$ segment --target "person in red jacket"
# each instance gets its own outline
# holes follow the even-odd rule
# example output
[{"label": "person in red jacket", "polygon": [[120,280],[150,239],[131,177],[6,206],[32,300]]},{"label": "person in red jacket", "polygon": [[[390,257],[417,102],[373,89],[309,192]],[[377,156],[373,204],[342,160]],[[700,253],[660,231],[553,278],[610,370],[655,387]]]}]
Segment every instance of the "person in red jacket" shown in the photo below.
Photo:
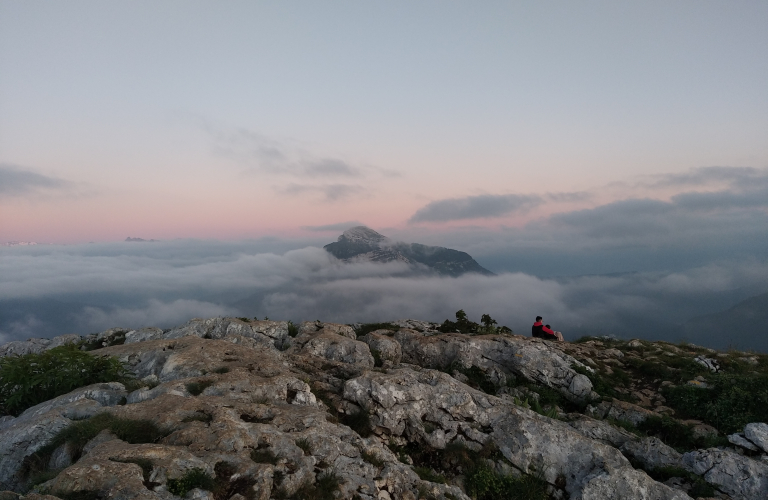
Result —
[{"label": "person in red jacket", "polygon": [[550,329],[548,325],[543,325],[541,316],[537,316],[535,322],[532,327],[532,336],[548,340],[564,341],[562,334],[560,332],[556,332]]}]

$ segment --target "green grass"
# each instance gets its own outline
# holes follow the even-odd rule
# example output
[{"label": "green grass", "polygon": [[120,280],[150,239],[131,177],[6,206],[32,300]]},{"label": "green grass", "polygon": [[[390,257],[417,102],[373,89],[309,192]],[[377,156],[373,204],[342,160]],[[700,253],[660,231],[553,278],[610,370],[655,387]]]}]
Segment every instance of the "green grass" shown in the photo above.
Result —
[{"label": "green grass", "polygon": [[45,446],[25,459],[21,469],[22,475],[29,477],[46,470],[52,453],[60,446],[68,442],[73,451],[73,460],[77,460],[82,453],[83,447],[103,430],[108,429],[120,439],[131,444],[150,443],[157,442],[168,434],[149,420],[136,420],[119,418],[107,413],[100,413],[91,418],[77,421],[61,431]]},{"label": "green grass", "polygon": [[[276,493],[273,489],[273,498],[280,499],[303,500],[335,500],[334,492],[337,491],[342,483],[341,477],[334,471],[328,471],[318,474],[314,483],[306,482],[291,496],[286,495],[284,489],[279,489]],[[275,484],[279,484],[276,480]]]},{"label": "green grass", "polygon": [[215,479],[209,475],[201,468],[195,468],[187,471],[182,477],[172,479],[168,479],[166,485],[169,492],[180,497],[184,497],[190,490],[197,488],[203,489],[211,492],[216,487]]},{"label": "green grass", "polygon": [[726,434],[741,431],[747,423],[766,420],[764,416],[768,415],[768,375],[763,373],[744,375],[721,374],[706,377],[710,388],[706,389],[684,385],[666,389],[662,392],[667,401],[667,405],[676,410],[681,417],[699,419],[715,427],[721,432]]},{"label": "green grass", "polygon": [[361,458],[365,461],[377,467],[382,467],[385,465],[385,461],[381,459],[374,453],[366,451],[361,451]]},{"label": "green grass", "polygon": [[427,467],[414,467],[414,470],[420,478],[423,480],[441,484],[446,484],[446,478],[442,475]]},{"label": "green grass", "polygon": [[374,359],[374,367],[382,367],[383,365],[383,359],[381,358],[381,354],[379,350],[375,349],[370,349],[370,351]]},{"label": "green grass", "polygon": [[545,500],[549,499],[548,488],[548,483],[540,477],[533,475],[523,475],[518,477],[507,475],[502,475],[483,463],[472,469],[466,476],[465,483],[468,495],[477,500]]},{"label": "green grass", "polygon": [[213,370],[213,373],[218,374],[224,374],[229,372],[230,370],[230,368],[223,366],[224,367],[215,368],[217,369]]},{"label": "green grass", "polygon": [[297,440],[296,439],[295,443],[304,453],[306,455],[311,455],[312,453],[312,445],[308,438],[301,438]]},{"label": "green grass", "polygon": [[288,321],[288,335],[291,337],[295,337],[299,334],[299,329],[297,325],[290,321]]},{"label": "green grass", "polygon": [[187,390],[191,395],[196,396],[200,395],[205,389],[214,384],[214,381],[210,379],[203,379],[198,381],[187,383],[185,386]]},{"label": "green grass", "polygon": [[648,475],[657,481],[662,482],[666,481],[671,478],[676,477],[682,478],[692,483],[693,487],[688,493],[691,498],[696,498],[703,497],[707,498],[715,496],[715,489],[700,477],[682,468],[678,467],[666,466],[647,470]]},{"label": "green grass", "polygon": [[80,350],[74,345],[66,345],[36,354],[29,354],[21,356],[8,356],[0,359],[0,413],[17,416],[26,409],[81,387],[102,382],[126,382],[132,379],[131,374],[117,358],[93,355]]}]

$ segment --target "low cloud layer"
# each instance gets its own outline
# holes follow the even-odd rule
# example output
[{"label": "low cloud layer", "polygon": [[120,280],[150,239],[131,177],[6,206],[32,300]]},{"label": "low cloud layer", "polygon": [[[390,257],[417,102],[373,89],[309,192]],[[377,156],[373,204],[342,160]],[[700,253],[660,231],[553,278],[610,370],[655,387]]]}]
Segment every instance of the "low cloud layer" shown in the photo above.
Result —
[{"label": "low cloud layer", "polygon": [[377,264],[373,263],[343,264],[318,247],[308,247],[277,254],[220,243],[186,241],[145,244],[126,243],[38,249],[12,249],[4,254],[0,269],[5,279],[0,286],[0,334],[3,340],[76,332],[84,334],[116,326],[135,328],[147,326],[172,327],[193,317],[242,316],[280,319],[348,322],[375,322],[407,317],[438,321],[453,317],[455,311],[462,308],[476,321],[485,313],[525,335],[533,317],[541,315],[572,338],[584,334],[674,338],[674,324],[712,310],[713,304],[736,303],[768,282],[768,265],[764,262],[733,262],[668,273],[630,273],[618,275],[543,279],[524,273],[506,273],[496,276],[467,275],[457,278],[411,276],[407,265],[400,263]]}]

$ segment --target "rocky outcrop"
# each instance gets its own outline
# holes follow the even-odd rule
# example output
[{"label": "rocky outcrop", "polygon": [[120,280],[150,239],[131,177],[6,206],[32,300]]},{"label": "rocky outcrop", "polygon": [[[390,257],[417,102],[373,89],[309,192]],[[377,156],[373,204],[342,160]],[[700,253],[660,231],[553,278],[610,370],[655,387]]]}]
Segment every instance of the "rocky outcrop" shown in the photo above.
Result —
[{"label": "rocky outcrop", "polygon": [[107,383],[84,387],[35,406],[28,409],[15,418],[8,419],[0,424],[0,487],[9,490],[19,489],[24,483],[16,476],[24,460],[47,444],[58,432],[66,428],[74,421],[90,417],[107,407],[117,405],[127,394],[123,385],[119,383]]},{"label": "rocky outcrop", "polygon": [[[137,381],[90,385],[32,407],[17,417],[0,416],[0,488],[24,492],[29,480],[22,469],[26,458],[43,449],[58,432],[83,419],[106,413],[121,421],[149,421],[160,430],[160,438],[138,442],[107,428],[78,448],[67,442],[44,455],[53,476],[24,499],[46,498],[39,493],[121,499],[174,499],[175,484],[195,469],[215,481],[216,499],[289,497],[331,475],[339,498],[369,500],[433,498],[467,500],[467,470],[451,469],[445,483],[429,481],[440,477],[425,473],[424,467],[451,467],[450,450],[464,449],[492,471],[514,475],[530,474],[545,480],[551,499],[688,500],[685,481],[655,482],[655,471],[686,467],[688,480],[705,481],[733,499],[760,500],[768,497],[768,425],[754,421],[732,436],[741,451],[713,448],[681,454],[655,436],[645,436],[633,426],[660,415],[661,393],[633,403],[607,398],[599,401],[590,380],[594,370],[620,369],[634,362],[682,355],[682,348],[639,341],[631,350],[603,349],[596,339],[582,344],[553,343],[514,335],[467,335],[438,332],[438,324],[409,319],[393,322],[400,330],[376,330],[358,338],[353,326],[313,321],[294,326],[286,322],[215,318],[193,320],[176,328],[111,329],[97,334],[12,343],[0,348],[3,356],[39,352],[67,343],[121,360]],[[698,421],[685,421],[692,426],[712,438],[718,431]],[[213,500],[213,493],[197,487],[186,498]],[[418,462],[420,452],[439,458],[425,465]],[[562,407],[540,403],[548,397]],[[0,492],[0,500],[19,496]]]},{"label": "rocky outcrop", "polygon": [[722,491],[736,499],[757,500],[768,498],[768,464],[740,455],[728,450],[712,448],[705,450],[699,450],[683,454],[682,461],[685,467],[694,473],[702,476],[707,482],[715,485]]},{"label": "rocky outcrop", "polygon": [[558,349],[551,342],[511,335],[470,336],[458,334],[426,335],[420,332],[403,329],[396,333],[394,338],[401,344],[404,362],[426,367],[444,369],[452,368],[469,369],[475,367],[481,370],[490,381],[499,386],[506,385],[509,375],[519,375],[525,378],[558,390],[571,400],[582,401],[598,397],[593,391],[589,378],[576,372],[571,366],[585,367],[582,363]]}]

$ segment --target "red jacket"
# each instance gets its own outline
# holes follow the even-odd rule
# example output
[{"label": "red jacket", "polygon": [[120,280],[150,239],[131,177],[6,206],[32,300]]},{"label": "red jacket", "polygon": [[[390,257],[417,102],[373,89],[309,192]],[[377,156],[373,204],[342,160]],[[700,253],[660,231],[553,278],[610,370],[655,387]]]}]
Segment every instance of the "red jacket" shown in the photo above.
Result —
[{"label": "red jacket", "polygon": [[532,336],[541,338],[550,339],[556,339],[557,337],[554,332],[554,331],[547,327],[543,325],[541,321],[538,321],[533,324],[532,329]]}]

